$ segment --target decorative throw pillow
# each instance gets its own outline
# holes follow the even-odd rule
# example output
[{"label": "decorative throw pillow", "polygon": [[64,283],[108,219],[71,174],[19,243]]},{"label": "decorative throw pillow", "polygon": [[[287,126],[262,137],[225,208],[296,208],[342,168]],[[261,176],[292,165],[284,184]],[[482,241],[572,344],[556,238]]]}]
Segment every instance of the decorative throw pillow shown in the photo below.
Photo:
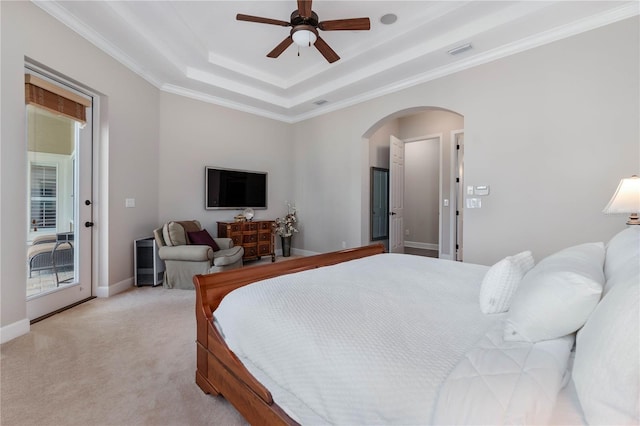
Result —
[{"label": "decorative throw pillow", "polygon": [[207,245],[211,247],[215,251],[219,251],[220,249],[216,242],[210,235],[206,229],[194,232],[188,232],[189,239],[193,245]]},{"label": "decorative throw pillow", "polygon": [[534,260],[531,251],[525,251],[512,256],[507,257],[494,264],[485,275],[481,286],[479,300],[481,311],[486,314],[500,313],[508,311],[510,306],[511,300],[520,282],[524,276],[534,265]]},{"label": "decorative throw pillow", "polygon": [[584,324],[600,299],[604,282],[603,268],[605,251],[603,243],[588,243],[568,248],[549,256],[541,261],[525,275],[513,298],[505,326],[504,341],[520,341],[535,342],[557,338],[575,332]]},{"label": "decorative throw pillow", "polygon": [[202,228],[199,221],[195,220],[190,220],[192,221],[178,221],[179,224],[182,225],[183,229],[186,234],[186,244],[190,244],[190,241],[188,235],[191,232],[196,232],[201,230]]}]

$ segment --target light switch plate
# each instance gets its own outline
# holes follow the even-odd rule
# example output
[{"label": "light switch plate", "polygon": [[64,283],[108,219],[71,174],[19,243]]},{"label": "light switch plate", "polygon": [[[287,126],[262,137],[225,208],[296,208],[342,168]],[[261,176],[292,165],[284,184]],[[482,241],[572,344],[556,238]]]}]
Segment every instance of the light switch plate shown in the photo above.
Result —
[{"label": "light switch plate", "polygon": [[125,199],[125,207],[128,208],[134,208],[135,206],[135,199],[133,198],[129,198]]},{"label": "light switch plate", "polygon": [[474,195],[474,187],[470,185],[471,186],[467,186],[467,195]]},{"label": "light switch plate", "polygon": [[481,199],[479,198],[467,198],[466,201],[466,207],[469,209],[481,208],[482,204]]}]

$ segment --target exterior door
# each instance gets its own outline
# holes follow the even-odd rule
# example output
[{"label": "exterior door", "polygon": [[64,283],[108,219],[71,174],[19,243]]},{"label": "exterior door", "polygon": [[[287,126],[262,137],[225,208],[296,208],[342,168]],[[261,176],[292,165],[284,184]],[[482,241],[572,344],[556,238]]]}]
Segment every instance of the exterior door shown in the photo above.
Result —
[{"label": "exterior door", "polygon": [[28,228],[26,232],[26,259],[27,277],[26,290],[28,319],[33,320],[91,297],[92,289],[92,148],[93,142],[91,99],[85,95],[60,84],[47,76],[37,74],[34,70],[26,69],[27,74],[36,75],[50,89],[55,91],[57,85],[62,93],[78,96],[86,108],[86,124],[64,115],[54,113],[45,105],[31,103],[26,106],[27,169]]},{"label": "exterior door", "polygon": [[389,194],[390,204],[389,213],[390,217],[389,224],[389,253],[404,253],[404,241],[403,222],[404,200],[405,152],[404,142],[394,136],[390,136],[390,161],[389,184]]}]

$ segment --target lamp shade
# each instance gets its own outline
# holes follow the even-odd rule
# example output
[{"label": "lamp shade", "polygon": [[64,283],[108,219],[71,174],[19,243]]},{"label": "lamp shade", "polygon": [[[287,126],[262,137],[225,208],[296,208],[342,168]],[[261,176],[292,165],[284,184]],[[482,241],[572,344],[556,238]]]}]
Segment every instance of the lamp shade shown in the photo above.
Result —
[{"label": "lamp shade", "polygon": [[637,213],[640,212],[640,177],[634,175],[629,178],[623,178],[620,182],[616,191],[611,199],[602,212],[608,214],[628,213],[637,218]]}]

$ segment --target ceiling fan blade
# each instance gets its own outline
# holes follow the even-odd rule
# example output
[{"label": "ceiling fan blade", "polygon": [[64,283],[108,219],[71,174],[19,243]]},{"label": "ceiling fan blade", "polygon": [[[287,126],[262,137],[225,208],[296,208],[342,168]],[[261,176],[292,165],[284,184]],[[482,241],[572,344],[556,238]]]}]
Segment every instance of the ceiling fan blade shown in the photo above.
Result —
[{"label": "ceiling fan blade", "polygon": [[329,63],[332,63],[340,59],[340,58],[336,53],[322,38],[318,36],[316,41],[315,46],[319,51],[325,58]]},{"label": "ceiling fan blade", "polygon": [[289,36],[286,38],[279,44],[273,50],[267,54],[267,57],[274,58],[276,58],[280,56],[293,42],[293,40],[291,36]]},{"label": "ceiling fan blade", "polygon": [[297,0],[298,8],[298,12],[300,16],[307,18],[311,17],[312,13],[312,0]]},{"label": "ceiling fan blade", "polygon": [[370,30],[370,22],[369,18],[354,18],[350,19],[345,19],[325,21],[318,23],[318,29],[326,31],[351,30]]},{"label": "ceiling fan blade", "polygon": [[245,21],[259,23],[275,25],[283,26],[287,27],[291,25],[289,22],[278,20],[267,18],[241,14],[237,14],[236,19],[240,21]]}]

